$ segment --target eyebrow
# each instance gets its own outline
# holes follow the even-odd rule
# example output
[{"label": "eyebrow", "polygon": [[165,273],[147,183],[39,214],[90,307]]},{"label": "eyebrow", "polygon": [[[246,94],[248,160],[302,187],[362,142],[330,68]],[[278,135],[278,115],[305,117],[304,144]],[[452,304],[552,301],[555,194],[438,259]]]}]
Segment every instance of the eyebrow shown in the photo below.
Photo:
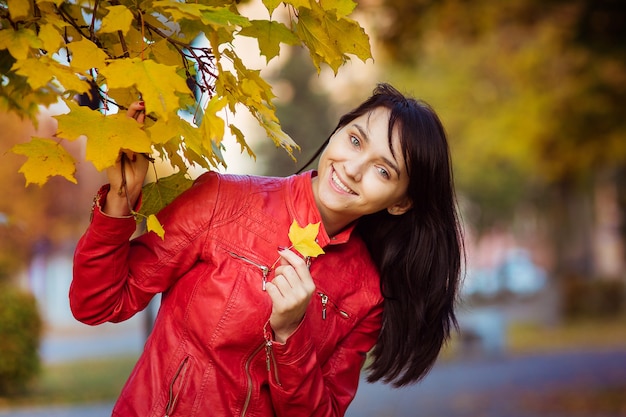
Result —
[{"label": "eyebrow", "polygon": [[[395,171],[398,176],[399,178],[400,176],[400,170],[396,163],[393,161],[383,156],[382,157],[383,161],[387,164]],[[363,139],[368,143],[370,142],[370,139],[366,131],[363,127],[356,123],[352,125],[358,130]],[[394,159],[395,161],[395,156]]]}]

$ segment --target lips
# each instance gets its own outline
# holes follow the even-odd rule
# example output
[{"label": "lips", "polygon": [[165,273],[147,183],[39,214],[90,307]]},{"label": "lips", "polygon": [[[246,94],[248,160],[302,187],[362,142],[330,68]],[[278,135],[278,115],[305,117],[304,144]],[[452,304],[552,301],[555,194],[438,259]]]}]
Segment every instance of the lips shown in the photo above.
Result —
[{"label": "lips", "polygon": [[356,195],[356,192],[355,192],[341,181],[339,177],[336,172],[336,171],[333,170],[331,175],[331,179],[334,185],[341,190],[347,193],[351,194]]}]

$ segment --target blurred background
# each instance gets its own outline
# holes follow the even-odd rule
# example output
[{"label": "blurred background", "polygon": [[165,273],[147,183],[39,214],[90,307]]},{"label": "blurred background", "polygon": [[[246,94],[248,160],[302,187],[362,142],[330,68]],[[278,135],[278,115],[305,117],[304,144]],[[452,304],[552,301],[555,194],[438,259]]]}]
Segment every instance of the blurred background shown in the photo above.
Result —
[{"label": "blurred background", "polygon": [[[270,67],[261,59],[257,64],[275,88],[283,128],[302,148],[297,164],[273,146],[251,122],[247,136],[258,160],[239,154],[235,141],[226,144],[227,172],[288,176],[303,165],[327,137],[341,115],[368,96],[378,82],[388,82],[409,95],[423,99],[435,108],[447,129],[452,152],[457,193],[466,239],[467,260],[458,313],[460,328],[431,373],[418,385],[397,391],[381,384],[362,384],[349,416],[600,416],[626,416],[626,267],[625,263],[626,157],[626,12],[621,0],[437,0],[361,0],[354,15],[370,36],[375,61],[347,63],[336,76],[325,68],[319,76],[303,50],[286,48]],[[53,109],[43,109],[36,127],[10,114],[0,114],[0,348],[0,415],[106,416],[140,351],[159,301],[126,323],[92,328],[73,321],[67,302],[74,246],[88,223],[92,196],[106,177],[84,161],[78,165],[77,185],[56,177],[43,187],[27,186],[18,170],[25,159],[7,151],[32,136],[49,137],[54,134]],[[254,45],[242,41],[240,48],[249,48],[251,62],[260,57]],[[84,143],[71,143],[78,161],[82,160]]]}]

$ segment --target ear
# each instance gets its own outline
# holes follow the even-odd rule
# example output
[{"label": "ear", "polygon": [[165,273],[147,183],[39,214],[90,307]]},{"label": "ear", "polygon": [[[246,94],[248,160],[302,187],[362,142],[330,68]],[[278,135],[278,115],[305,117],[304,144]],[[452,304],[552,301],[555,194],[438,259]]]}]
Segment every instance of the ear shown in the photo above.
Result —
[{"label": "ear", "polygon": [[410,198],[406,197],[405,198],[391,206],[387,208],[387,211],[392,215],[401,215],[407,212],[412,206],[412,202]]}]

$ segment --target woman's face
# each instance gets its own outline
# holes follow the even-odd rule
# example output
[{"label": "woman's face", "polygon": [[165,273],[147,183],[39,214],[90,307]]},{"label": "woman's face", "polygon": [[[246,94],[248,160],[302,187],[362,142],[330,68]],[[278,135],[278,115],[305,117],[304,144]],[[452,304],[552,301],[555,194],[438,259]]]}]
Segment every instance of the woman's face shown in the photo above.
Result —
[{"label": "woman's face", "polygon": [[341,228],[362,216],[386,209],[392,214],[402,214],[412,205],[407,195],[407,190],[409,181],[398,135],[394,128],[392,140],[394,152],[389,148],[388,133],[389,110],[381,106],[369,113],[355,119],[334,133],[320,158],[318,169],[318,176],[314,178],[313,189],[317,205],[322,215],[326,228]]}]

